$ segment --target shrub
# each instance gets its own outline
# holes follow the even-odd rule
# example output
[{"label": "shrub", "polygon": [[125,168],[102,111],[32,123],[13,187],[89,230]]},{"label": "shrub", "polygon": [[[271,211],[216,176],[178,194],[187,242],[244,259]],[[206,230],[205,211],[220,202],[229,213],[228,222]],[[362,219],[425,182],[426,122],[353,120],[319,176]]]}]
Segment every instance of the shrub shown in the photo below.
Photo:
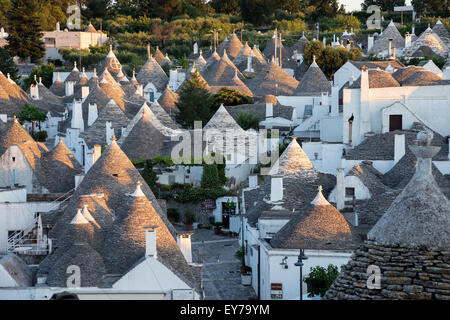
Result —
[{"label": "shrub", "polygon": [[37,132],[36,137],[37,140],[40,141],[44,141],[46,140],[48,136],[47,131],[43,131],[45,130]]},{"label": "shrub", "polygon": [[170,221],[173,221],[178,222],[180,218],[180,215],[177,209],[175,208],[168,208],[167,210],[167,214]]},{"label": "shrub", "polygon": [[219,187],[221,184],[219,179],[218,170],[217,166],[213,164],[208,166],[208,164],[203,166],[203,172],[201,180],[201,186],[204,188],[210,189]]},{"label": "shrub", "polygon": [[255,129],[256,131],[259,127],[259,123],[260,121],[259,117],[252,113],[251,112],[242,110],[238,113],[236,121],[242,129],[246,130],[251,129]]},{"label": "shrub", "polygon": [[337,266],[331,264],[326,268],[319,266],[309,269],[311,270],[308,276],[305,277],[304,280],[307,285],[308,296],[312,297],[316,295],[320,295],[320,298],[324,296],[326,292],[337,277],[339,273]]},{"label": "shrub", "polygon": [[195,215],[192,211],[188,210],[186,210],[184,214],[185,218],[185,220],[186,224],[190,224],[194,223],[196,219],[195,220]]}]

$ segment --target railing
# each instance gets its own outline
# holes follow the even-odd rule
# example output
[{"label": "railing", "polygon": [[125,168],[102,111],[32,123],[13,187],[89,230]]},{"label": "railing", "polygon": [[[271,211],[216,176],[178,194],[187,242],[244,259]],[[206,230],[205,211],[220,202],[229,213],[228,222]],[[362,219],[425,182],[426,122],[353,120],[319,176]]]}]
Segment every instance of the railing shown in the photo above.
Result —
[{"label": "railing", "polygon": [[[12,234],[8,237],[7,244],[8,251],[12,252],[16,252],[20,248],[27,248],[30,246],[23,244],[29,241],[44,241],[41,239],[29,239],[30,234],[37,226],[38,222],[37,217],[35,217],[33,223],[27,227],[23,230],[17,231]],[[66,201],[72,197],[75,189],[72,189],[67,192],[56,199],[51,203],[48,211],[51,211],[62,205]],[[28,254],[29,250],[23,249],[24,253]],[[57,202],[64,197],[67,197],[63,201]],[[66,196],[71,193],[73,193],[69,196]],[[29,252],[33,252],[33,249]],[[47,246],[47,241],[45,245]]]},{"label": "railing", "polygon": [[9,248],[9,251],[19,254],[34,255],[45,255],[50,254],[55,241],[52,239],[48,239],[26,239],[21,241],[20,245],[15,246]]}]

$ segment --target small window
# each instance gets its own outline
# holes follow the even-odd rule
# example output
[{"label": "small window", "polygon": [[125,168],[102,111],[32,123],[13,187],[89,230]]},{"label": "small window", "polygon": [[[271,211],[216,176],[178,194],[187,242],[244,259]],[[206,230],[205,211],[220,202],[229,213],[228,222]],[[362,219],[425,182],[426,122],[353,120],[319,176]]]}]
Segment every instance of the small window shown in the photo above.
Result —
[{"label": "small window", "polygon": [[314,156],[315,160],[318,160],[318,153],[316,152],[315,151]]},{"label": "small window", "polygon": [[12,157],[12,161],[15,162],[16,158],[14,157]]},{"label": "small window", "polygon": [[229,154],[227,156],[227,161],[231,161],[232,160],[232,156],[233,155]]},{"label": "small window", "polygon": [[118,177],[118,174],[116,173],[111,175],[114,177]]},{"label": "small window", "polygon": [[355,195],[355,188],[345,188],[345,191],[346,197],[354,197]]}]

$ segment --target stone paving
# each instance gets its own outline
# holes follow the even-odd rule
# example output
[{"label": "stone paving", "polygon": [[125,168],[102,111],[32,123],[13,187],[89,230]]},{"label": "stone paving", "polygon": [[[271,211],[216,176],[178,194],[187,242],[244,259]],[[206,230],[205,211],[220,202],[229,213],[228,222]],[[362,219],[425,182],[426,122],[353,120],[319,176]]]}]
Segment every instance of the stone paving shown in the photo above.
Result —
[{"label": "stone paving", "polygon": [[241,285],[240,271],[239,270],[241,263],[234,255],[239,248],[238,238],[232,238],[215,235],[212,230],[201,229],[195,230],[192,239],[192,245],[193,261],[198,263],[200,255],[200,261],[203,265],[202,274],[203,284],[205,296],[205,300],[247,300],[256,296],[255,292],[251,286],[245,286]]}]

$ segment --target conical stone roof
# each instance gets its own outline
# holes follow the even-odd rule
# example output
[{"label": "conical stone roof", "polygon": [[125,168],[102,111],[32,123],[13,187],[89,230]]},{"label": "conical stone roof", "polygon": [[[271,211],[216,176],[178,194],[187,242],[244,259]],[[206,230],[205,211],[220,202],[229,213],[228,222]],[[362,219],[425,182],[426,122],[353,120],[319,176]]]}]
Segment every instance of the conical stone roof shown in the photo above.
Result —
[{"label": "conical stone roof", "polygon": [[[118,145],[114,139],[107,149],[103,152],[101,156],[94,164],[87,173],[73,195],[64,211],[60,216],[53,227],[50,232],[51,236],[58,238],[65,227],[72,219],[79,205],[79,200],[81,196],[97,194],[103,195],[107,207],[115,212],[122,201],[123,195],[131,193],[135,190],[137,181],[142,180],[141,175]],[[143,181],[142,190],[152,204],[156,211],[167,224],[173,235],[175,235],[175,231],[168,221],[166,216],[159,205],[155,197],[147,184]]]},{"label": "conical stone roof", "polygon": [[299,85],[295,91],[294,95],[303,96],[321,96],[322,92],[323,93],[331,94],[331,85],[330,83],[320,68],[317,64],[314,57],[314,60],[301,80]]},{"label": "conical stone roof", "polygon": [[156,63],[161,64],[163,61],[165,57],[161,51],[160,52],[159,47],[157,47],[155,52],[154,55],[154,59],[158,62]]},{"label": "conical stone roof", "polygon": [[371,50],[369,50],[375,54],[379,54],[383,52],[388,50],[389,46],[389,39],[392,39],[392,49],[395,48],[400,49],[405,47],[405,43],[404,39],[392,21],[388,26],[376,40]]},{"label": "conical stone roof", "polygon": [[295,90],[300,83],[287,73],[280,67],[276,64],[273,58],[271,62],[257,75],[253,79],[249,80],[247,84],[249,88],[255,96],[259,96],[263,97],[269,94],[277,96],[284,95],[293,95]]},{"label": "conical stone roof", "polygon": [[176,107],[176,103],[179,99],[179,95],[175,93],[170,89],[169,85],[167,85],[165,90],[158,100],[158,102],[164,109],[167,113],[172,114],[176,113],[180,110]]},{"label": "conical stone roof", "polygon": [[274,175],[279,174],[285,175],[294,174],[302,170],[309,170],[315,168],[306,154],[298,143],[295,138],[294,138],[274,165],[270,171],[270,175]]},{"label": "conical stone roof", "polygon": [[110,45],[110,50],[107,56],[101,63],[99,69],[99,74],[103,74],[105,70],[108,70],[114,77],[118,75],[120,72],[122,68],[121,64],[114,53],[112,49],[112,45]]},{"label": "conical stone roof", "polygon": [[156,89],[160,92],[164,91],[165,87],[169,80],[166,74],[159,64],[156,59],[150,56],[147,61],[145,65],[141,68],[136,78],[139,83],[144,85],[144,86],[151,82],[155,85]]},{"label": "conical stone roof", "polygon": [[353,239],[351,228],[343,215],[326,200],[322,193],[322,187],[319,185],[319,190],[315,198],[311,203],[311,206],[304,214],[298,213],[282,228],[275,235],[271,240],[270,243],[273,248],[297,249],[305,249],[346,250],[355,248],[357,244]]}]

